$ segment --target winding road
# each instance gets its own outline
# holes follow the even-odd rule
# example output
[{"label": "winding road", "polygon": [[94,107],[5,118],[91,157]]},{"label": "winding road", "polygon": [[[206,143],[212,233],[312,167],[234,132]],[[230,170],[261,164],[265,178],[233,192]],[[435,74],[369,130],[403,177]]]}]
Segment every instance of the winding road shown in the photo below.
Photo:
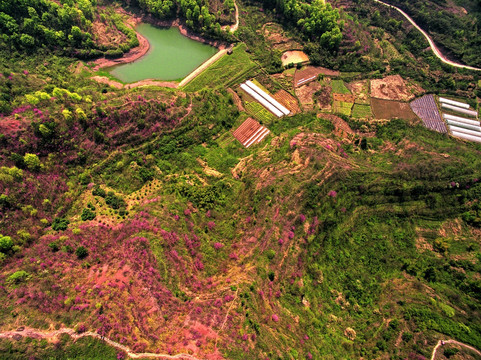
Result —
[{"label": "winding road", "polygon": [[451,344],[455,344],[466,348],[471,350],[481,356],[481,351],[480,351],[473,347],[469,345],[459,342],[455,340],[439,340],[436,346],[434,347],[433,352],[431,358],[431,360],[435,360],[436,354],[440,346],[450,343]]},{"label": "winding road", "polygon": [[443,62],[447,64],[455,67],[467,69],[477,71],[481,71],[481,68],[474,67],[466,65],[461,64],[447,59],[440,51],[435,44],[429,35],[415,23],[413,19],[401,9],[393,5],[391,5],[380,0],[372,0],[383,5],[394,9],[401,13],[415,28],[421,32],[423,36],[427,39],[431,48],[436,56]]},{"label": "winding road", "polygon": [[[238,28],[239,24],[239,12],[237,4],[235,0],[234,0],[235,12],[235,24],[230,27],[230,31],[231,33],[235,32]],[[228,29],[226,28],[230,25],[226,25],[222,27],[223,30]]]},{"label": "winding road", "polygon": [[[52,340],[58,339],[61,334],[68,334],[75,340],[89,336],[102,340],[111,346],[126,353],[129,357],[134,359],[143,358],[170,359],[185,360],[201,360],[191,355],[182,353],[174,355],[149,353],[134,353],[126,346],[102,336],[95,332],[86,332],[79,334],[74,329],[68,328],[62,328],[58,330],[49,331],[47,330],[40,330],[28,327],[21,327],[16,330],[10,331],[5,331],[0,333],[0,338],[5,338],[17,340],[21,339],[23,337]],[[438,351],[440,347],[446,344],[453,344],[464,347],[472,351],[481,356],[481,351],[471,346],[458,341],[449,339],[450,340],[439,340],[432,352],[431,360],[435,360]],[[225,325],[225,320],[223,326]]]},{"label": "winding road", "polygon": [[135,359],[142,358],[171,359],[184,360],[201,360],[191,355],[182,353],[174,355],[149,353],[134,353],[127,347],[119,343],[109,339],[94,332],[86,332],[79,334],[73,329],[69,328],[62,328],[58,330],[51,331],[39,330],[27,327],[21,327],[13,331],[8,331],[0,333],[0,338],[19,339],[22,337],[26,337],[51,340],[57,339],[61,334],[68,334],[75,340],[88,336],[96,338],[101,340],[113,347],[126,353],[128,357]]}]

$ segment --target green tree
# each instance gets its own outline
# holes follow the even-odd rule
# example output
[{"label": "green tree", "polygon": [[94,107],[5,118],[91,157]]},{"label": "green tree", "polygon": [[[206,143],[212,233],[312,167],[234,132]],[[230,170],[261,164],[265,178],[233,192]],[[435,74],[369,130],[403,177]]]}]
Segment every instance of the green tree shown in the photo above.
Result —
[{"label": "green tree", "polygon": [[12,248],[14,244],[13,241],[10,236],[4,236],[0,234],[0,252],[5,253],[9,252]]},{"label": "green tree", "polygon": [[22,34],[20,38],[20,42],[23,47],[26,48],[33,48],[35,44],[35,39],[30,35],[26,34]]},{"label": "green tree", "polygon": [[89,253],[87,249],[83,246],[79,246],[76,250],[75,252],[78,259],[83,259],[88,256]]},{"label": "green tree", "polygon": [[37,155],[36,154],[26,153],[23,158],[24,162],[28,169],[35,171],[40,169],[41,165],[41,163]]}]

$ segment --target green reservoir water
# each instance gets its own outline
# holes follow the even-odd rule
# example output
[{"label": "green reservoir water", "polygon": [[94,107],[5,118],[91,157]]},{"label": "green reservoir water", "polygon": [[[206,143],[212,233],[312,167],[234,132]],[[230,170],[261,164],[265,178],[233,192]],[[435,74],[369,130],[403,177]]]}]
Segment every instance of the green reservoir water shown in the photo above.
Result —
[{"label": "green reservoir water", "polygon": [[186,76],[205,61],[216,53],[218,49],[214,47],[188,38],[182,35],[177,27],[165,28],[159,28],[145,23],[137,26],[136,30],[148,40],[150,44],[150,48],[147,54],[134,62],[115,66],[108,70],[111,74],[122,81],[129,83],[147,79],[172,80],[179,80]]}]

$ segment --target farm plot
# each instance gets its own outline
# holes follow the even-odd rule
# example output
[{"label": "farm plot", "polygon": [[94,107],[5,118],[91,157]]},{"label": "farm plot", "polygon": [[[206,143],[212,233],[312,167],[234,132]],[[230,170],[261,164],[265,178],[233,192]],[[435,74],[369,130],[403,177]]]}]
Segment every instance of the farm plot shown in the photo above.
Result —
[{"label": "farm plot", "polygon": [[205,70],[183,88],[187,91],[198,91],[205,87],[229,86],[236,82],[240,82],[246,78],[250,77],[257,71],[257,65],[251,61],[247,53],[245,52],[246,46],[244,43],[234,48],[232,55],[225,55]]},{"label": "farm plot", "polygon": [[373,115],[370,106],[365,104],[359,104],[355,103],[352,110],[352,117],[362,119],[372,118]]},{"label": "farm plot", "polygon": [[411,102],[410,106],[416,115],[420,117],[423,122],[424,126],[429,129],[442,133],[447,133],[446,125],[441,118],[438,108],[434,99],[434,95],[429,94],[415,100]]},{"label": "farm plot", "polygon": [[417,118],[415,113],[411,109],[408,103],[371,98],[372,111],[375,119],[382,119],[388,120],[397,118],[415,121]]},{"label": "farm plot", "polygon": [[351,93],[349,89],[346,86],[343,80],[332,80],[331,84],[333,93],[345,94],[349,94]]},{"label": "farm plot", "polygon": [[340,101],[334,101],[332,107],[333,112],[335,113],[351,116],[351,110],[353,106],[353,103],[346,102]]},{"label": "farm plot", "polygon": [[246,101],[245,104],[246,111],[252,116],[254,117],[263,123],[268,124],[272,122],[272,121],[276,119],[275,115],[273,114],[256,101]]},{"label": "farm plot", "polygon": [[258,143],[264,139],[268,135],[270,131],[255,120],[251,118],[247,118],[233,133],[233,136],[244,146],[247,148],[254,144]]},{"label": "farm plot", "polygon": [[355,101],[355,96],[354,96],[350,94],[345,94],[333,93],[333,99],[334,101],[338,101],[354,103]]},{"label": "farm plot", "polygon": [[299,70],[295,72],[294,81],[294,86],[297,87],[304,85],[312,81],[315,81],[320,73],[321,73],[321,68],[312,66],[308,66],[300,70]]},{"label": "farm plot", "polygon": [[317,101],[318,105],[321,110],[329,111],[332,109],[331,102],[331,94],[332,88],[328,85],[324,86],[323,86],[317,99]]},{"label": "farm plot", "polygon": [[300,112],[300,108],[297,99],[286,91],[284,90],[280,90],[275,94],[272,97],[283,105],[289,110],[290,110],[292,115],[293,115]]}]

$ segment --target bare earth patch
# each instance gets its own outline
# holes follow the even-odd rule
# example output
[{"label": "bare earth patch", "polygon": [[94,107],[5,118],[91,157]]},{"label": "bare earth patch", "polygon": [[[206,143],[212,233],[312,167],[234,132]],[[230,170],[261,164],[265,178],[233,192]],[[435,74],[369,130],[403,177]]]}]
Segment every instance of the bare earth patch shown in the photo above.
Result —
[{"label": "bare earth patch", "polygon": [[293,51],[286,51],[281,57],[282,65],[285,66],[292,63],[294,64],[301,63],[309,61],[309,59],[307,55],[303,52],[301,51],[295,50]]},{"label": "bare earth patch", "polygon": [[298,88],[296,88],[296,94],[303,108],[307,110],[312,110],[313,108],[314,103],[313,99],[314,93],[322,88],[322,86],[319,82],[315,81],[308,84],[309,85],[304,85]]},{"label": "bare earth patch", "polygon": [[357,81],[347,84],[347,87],[356,98],[358,103],[368,103],[369,97],[369,87],[368,80],[360,80],[362,81]]},{"label": "bare earth patch", "polygon": [[400,75],[391,75],[381,79],[377,79],[371,80],[371,97],[380,98],[378,99],[394,100],[407,101],[413,99],[414,95],[411,90],[407,85],[404,80]]}]

